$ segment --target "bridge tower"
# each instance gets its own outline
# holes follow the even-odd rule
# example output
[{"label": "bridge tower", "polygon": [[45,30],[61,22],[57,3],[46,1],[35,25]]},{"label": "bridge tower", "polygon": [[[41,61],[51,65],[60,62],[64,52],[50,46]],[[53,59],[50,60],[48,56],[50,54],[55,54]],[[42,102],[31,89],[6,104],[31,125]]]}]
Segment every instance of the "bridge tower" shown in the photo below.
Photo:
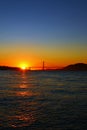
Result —
[{"label": "bridge tower", "polygon": [[42,70],[45,70],[45,62],[43,60],[42,66]]}]

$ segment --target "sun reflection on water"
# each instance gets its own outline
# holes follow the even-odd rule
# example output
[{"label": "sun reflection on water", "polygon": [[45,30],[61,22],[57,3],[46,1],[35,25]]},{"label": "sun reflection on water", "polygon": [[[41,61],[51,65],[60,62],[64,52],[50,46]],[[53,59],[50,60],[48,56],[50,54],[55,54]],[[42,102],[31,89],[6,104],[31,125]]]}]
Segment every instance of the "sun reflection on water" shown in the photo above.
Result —
[{"label": "sun reflection on water", "polygon": [[[11,117],[12,119],[10,126],[13,127],[19,127],[28,126],[35,122],[36,118],[36,112],[37,114],[36,107],[37,102],[36,101],[32,101],[30,97],[34,97],[37,96],[37,93],[33,92],[32,89],[32,85],[29,84],[29,76],[28,78],[26,72],[22,72],[20,76],[20,81],[21,81],[19,85],[18,84],[18,89],[15,94],[16,97],[18,97],[18,107],[13,110],[17,113],[15,115]],[[25,97],[29,97],[29,102],[27,99],[25,103],[24,101]]]},{"label": "sun reflection on water", "polygon": [[30,97],[34,95],[32,92],[28,91],[29,92],[25,91],[19,91],[15,94],[18,96],[22,96],[22,97],[26,96]]},{"label": "sun reflection on water", "polygon": [[24,114],[22,113],[19,115],[13,116],[11,119],[11,121],[10,126],[13,127],[22,127],[31,125],[34,121],[35,122],[36,119],[34,114],[32,112],[28,114]]},{"label": "sun reflection on water", "polygon": [[21,74],[21,78],[22,82],[20,83],[24,84],[27,84],[27,76],[26,72],[22,72]]},{"label": "sun reflection on water", "polygon": [[27,85],[26,84],[22,84],[18,87],[23,88],[27,88]]}]

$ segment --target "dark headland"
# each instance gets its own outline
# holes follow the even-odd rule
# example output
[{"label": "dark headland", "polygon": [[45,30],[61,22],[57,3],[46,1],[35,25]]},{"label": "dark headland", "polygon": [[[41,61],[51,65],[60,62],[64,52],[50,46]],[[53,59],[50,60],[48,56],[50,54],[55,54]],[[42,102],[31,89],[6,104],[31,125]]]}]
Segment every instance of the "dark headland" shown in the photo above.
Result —
[{"label": "dark headland", "polygon": [[87,71],[87,64],[83,63],[75,63],[77,64],[72,64],[65,67],[62,69],[64,70],[77,71]]},{"label": "dark headland", "polygon": [[0,66],[0,70],[19,70],[19,68],[18,67],[14,67],[4,66]]}]

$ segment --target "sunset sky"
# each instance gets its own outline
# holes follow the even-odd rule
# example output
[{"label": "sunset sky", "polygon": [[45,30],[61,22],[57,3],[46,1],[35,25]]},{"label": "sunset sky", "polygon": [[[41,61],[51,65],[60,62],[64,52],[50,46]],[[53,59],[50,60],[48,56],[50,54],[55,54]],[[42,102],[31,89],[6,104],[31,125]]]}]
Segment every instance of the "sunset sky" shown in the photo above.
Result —
[{"label": "sunset sky", "polygon": [[80,62],[87,63],[87,0],[0,0],[0,65],[13,66],[21,66],[21,64],[26,64],[26,66],[41,66],[44,59],[46,66],[60,67],[68,65],[68,64]]}]

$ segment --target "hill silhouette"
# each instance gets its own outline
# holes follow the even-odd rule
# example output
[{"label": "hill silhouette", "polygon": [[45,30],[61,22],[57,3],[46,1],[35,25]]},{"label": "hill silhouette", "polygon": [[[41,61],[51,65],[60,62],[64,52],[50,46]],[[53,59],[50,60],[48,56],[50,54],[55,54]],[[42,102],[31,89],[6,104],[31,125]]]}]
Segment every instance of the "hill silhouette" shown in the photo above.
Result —
[{"label": "hill silhouette", "polygon": [[72,64],[67,66],[63,68],[63,70],[67,70],[80,71],[87,71],[87,64],[81,63],[75,63],[77,64]]},{"label": "hill silhouette", "polygon": [[0,66],[0,70],[19,70],[19,68],[18,67],[14,67],[4,66]]}]

